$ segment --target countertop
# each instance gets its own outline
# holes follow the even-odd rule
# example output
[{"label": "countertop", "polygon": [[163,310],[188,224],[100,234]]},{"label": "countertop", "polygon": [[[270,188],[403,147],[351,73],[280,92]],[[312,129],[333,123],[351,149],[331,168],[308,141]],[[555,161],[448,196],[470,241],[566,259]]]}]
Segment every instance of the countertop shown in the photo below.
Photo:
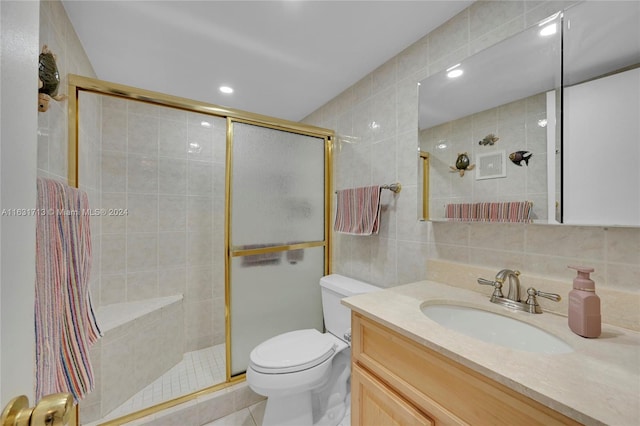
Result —
[{"label": "countertop", "polygon": [[[585,339],[571,332],[567,324],[567,318],[553,313],[534,314],[512,311],[490,302],[488,297],[479,293],[431,281],[422,281],[387,289],[379,292],[357,295],[343,299],[342,303],[353,310],[502,384],[584,424],[593,425],[635,426],[640,424],[640,333],[602,323],[602,335],[596,339]],[[550,354],[532,353],[491,344],[450,330],[427,318],[421,311],[421,305],[430,302],[449,302],[461,305],[472,306],[518,319],[543,329],[568,343],[575,351],[563,354]]]}]

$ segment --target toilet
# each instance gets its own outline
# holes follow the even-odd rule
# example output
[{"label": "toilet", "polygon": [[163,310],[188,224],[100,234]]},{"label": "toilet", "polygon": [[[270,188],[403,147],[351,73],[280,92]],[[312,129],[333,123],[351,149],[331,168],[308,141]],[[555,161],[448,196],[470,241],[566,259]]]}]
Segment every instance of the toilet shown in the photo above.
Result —
[{"label": "toilet", "polygon": [[265,341],[252,350],[246,376],[247,383],[254,392],[268,397],[262,426],[325,426],[350,425],[350,420],[344,416],[350,409],[350,361],[351,311],[339,302],[342,298],[358,294],[379,291],[378,287],[333,273],[320,279],[324,321],[327,332],[322,333],[314,329],[298,330],[281,334]]}]

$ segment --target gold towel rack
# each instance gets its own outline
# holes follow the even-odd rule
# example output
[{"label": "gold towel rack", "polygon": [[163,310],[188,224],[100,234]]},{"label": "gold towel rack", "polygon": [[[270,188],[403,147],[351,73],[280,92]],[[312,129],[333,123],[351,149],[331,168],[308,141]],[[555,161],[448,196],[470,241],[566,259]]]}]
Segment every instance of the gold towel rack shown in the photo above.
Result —
[{"label": "gold towel rack", "polygon": [[[402,188],[402,185],[398,182],[395,183],[384,185],[381,186],[382,189],[388,189],[395,193],[400,193]],[[337,191],[334,192],[337,193]]]},{"label": "gold towel rack", "polygon": [[380,188],[387,189],[388,189],[395,193],[400,193],[402,188],[402,185],[399,183],[393,183],[388,185],[384,185]]}]

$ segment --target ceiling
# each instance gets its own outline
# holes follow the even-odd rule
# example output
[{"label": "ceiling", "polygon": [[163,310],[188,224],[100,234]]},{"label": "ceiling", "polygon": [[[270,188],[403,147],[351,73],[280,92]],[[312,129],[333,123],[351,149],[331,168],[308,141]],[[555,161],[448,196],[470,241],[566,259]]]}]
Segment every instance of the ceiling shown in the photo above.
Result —
[{"label": "ceiling", "polygon": [[[472,1],[221,1],[94,1],[63,0],[63,4],[99,79],[290,120],[299,121],[407,47],[467,7]],[[217,89],[223,85],[234,87],[234,93],[225,95]]]}]

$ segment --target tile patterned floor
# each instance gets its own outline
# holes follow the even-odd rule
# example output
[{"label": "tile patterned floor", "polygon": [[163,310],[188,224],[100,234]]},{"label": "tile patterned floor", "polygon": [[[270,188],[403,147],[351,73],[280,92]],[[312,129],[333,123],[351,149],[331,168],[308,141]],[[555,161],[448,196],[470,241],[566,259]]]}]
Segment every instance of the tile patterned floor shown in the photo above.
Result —
[{"label": "tile patterned floor", "polygon": [[104,418],[86,426],[92,426],[148,407],[204,388],[222,382],[226,381],[225,345],[221,344],[196,351],[185,353],[182,361],[110,413]]}]

